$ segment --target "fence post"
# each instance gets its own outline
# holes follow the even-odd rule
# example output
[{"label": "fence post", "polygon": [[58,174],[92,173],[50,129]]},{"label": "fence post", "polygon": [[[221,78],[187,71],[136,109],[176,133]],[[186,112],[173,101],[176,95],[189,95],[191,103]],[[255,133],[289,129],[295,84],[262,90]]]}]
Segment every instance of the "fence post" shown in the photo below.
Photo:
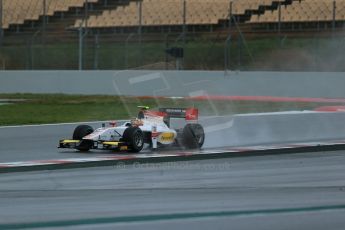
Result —
[{"label": "fence post", "polygon": [[229,68],[229,55],[230,45],[231,39],[231,35],[229,34],[226,40],[224,50],[224,63],[225,75],[227,75],[227,72]]},{"label": "fence post", "polygon": [[129,68],[129,64],[128,59],[129,59],[128,55],[129,57],[128,52],[128,43],[131,38],[134,34],[132,33],[126,38],[125,45],[125,68],[127,69]]},{"label": "fence post", "polygon": [[[165,52],[165,70],[169,70],[168,69],[169,56],[167,52]],[[165,49],[166,51],[169,47],[169,43],[168,36],[169,38],[169,34],[168,32],[165,36]]]},{"label": "fence post", "polygon": [[30,57],[29,56],[30,60],[30,67],[32,71],[34,69],[35,59],[34,60],[35,55],[34,50],[34,45],[36,44],[34,44],[36,36],[42,31],[39,30],[35,32],[30,39],[29,47]]},{"label": "fence post", "polygon": [[97,31],[97,33],[95,35],[94,53],[94,70],[97,70],[98,69],[99,57],[99,31]]},{"label": "fence post", "polygon": [[83,30],[82,23],[84,22],[81,22],[79,28],[79,58],[78,69],[81,70],[83,69]]}]

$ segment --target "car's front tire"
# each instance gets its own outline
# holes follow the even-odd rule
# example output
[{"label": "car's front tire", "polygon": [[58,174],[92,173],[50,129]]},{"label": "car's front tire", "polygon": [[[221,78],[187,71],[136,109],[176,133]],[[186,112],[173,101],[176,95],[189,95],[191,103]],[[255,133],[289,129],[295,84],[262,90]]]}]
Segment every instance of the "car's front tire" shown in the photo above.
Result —
[{"label": "car's front tire", "polygon": [[129,144],[130,150],[132,152],[139,152],[143,149],[144,143],[144,135],[141,129],[137,127],[129,127],[124,131],[122,139],[125,142]]},{"label": "car's front tire", "polygon": [[73,140],[81,140],[80,144],[75,148],[79,150],[80,151],[88,151],[92,148],[93,142],[94,141],[88,140],[83,140],[83,136],[84,137],[90,134],[94,131],[92,127],[87,125],[80,125],[76,127],[73,133]]}]

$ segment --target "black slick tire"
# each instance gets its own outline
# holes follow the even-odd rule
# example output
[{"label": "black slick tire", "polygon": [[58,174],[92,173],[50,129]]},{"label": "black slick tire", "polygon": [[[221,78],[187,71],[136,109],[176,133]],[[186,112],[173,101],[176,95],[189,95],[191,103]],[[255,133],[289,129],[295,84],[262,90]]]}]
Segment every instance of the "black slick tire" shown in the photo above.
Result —
[{"label": "black slick tire", "polygon": [[143,149],[144,143],[144,135],[141,129],[137,127],[130,127],[126,129],[123,134],[122,141],[126,142],[129,146],[130,148],[130,152],[139,152]]},{"label": "black slick tire", "polygon": [[83,140],[82,138],[90,134],[94,131],[92,127],[87,125],[80,125],[76,127],[73,133],[73,140],[81,140],[80,144],[76,147],[77,150],[82,151],[88,151],[92,148],[93,142],[88,140]]},{"label": "black slick tire", "polygon": [[203,127],[199,124],[188,124],[183,128],[182,135],[182,143],[185,148],[192,149],[200,149],[204,143],[205,137],[204,131]]}]

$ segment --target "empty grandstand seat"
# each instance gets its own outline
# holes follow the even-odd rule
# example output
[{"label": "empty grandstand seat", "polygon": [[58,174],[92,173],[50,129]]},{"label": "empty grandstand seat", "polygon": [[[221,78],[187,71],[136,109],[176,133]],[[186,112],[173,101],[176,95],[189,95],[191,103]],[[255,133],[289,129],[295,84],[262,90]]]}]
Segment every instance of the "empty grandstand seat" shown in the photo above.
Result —
[{"label": "empty grandstand seat", "polygon": [[[46,0],[46,9],[44,10],[43,4],[43,0],[3,0],[3,29],[7,29],[11,25],[18,25],[22,24],[27,20],[38,20],[42,16],[43,16],[45,11],[47,16],[53,16],[57,12],[64,12],[68,11],[72,7],[83,7],[85,0]],[[95,3],[100,0],[88,0],[89,3]]]}]

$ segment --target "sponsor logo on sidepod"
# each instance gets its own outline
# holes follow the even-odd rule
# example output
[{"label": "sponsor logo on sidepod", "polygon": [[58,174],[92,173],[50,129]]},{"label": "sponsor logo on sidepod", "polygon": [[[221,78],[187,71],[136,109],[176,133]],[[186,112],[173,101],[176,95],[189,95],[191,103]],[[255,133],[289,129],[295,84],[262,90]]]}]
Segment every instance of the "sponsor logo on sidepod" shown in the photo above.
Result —
[{"label": "sponsor logo on sidepod", "polygon": [[159,137],[159,141],[164,144],[165,143],[172,143],[174,140],[175,134],[171,132],[165,132],[167,133],[162,133]]}]

